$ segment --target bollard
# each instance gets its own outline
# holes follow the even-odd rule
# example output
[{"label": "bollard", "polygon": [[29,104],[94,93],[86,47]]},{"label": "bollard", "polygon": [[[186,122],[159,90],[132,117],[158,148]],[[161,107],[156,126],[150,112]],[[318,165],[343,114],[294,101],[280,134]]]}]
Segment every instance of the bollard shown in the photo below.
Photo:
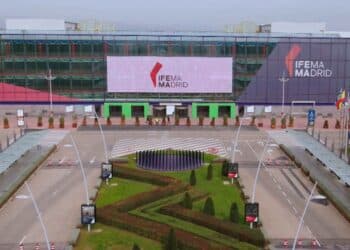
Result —
[{"label": "bollard", "polygon": [[319,130],[317,138],[320,143],[320,132]]},{"label": "bollard", "polygon": [[312,131],[311,134],[312,132],[312,137],[314,137],[314,127],[312,127]]},{"label": "bollard", "polygon": [[335,145],[334,144],[334,140],[331,147],[331,151],[334,152]]},{"label": "bollard", "polygon": [[7,147],[9,147],[10,143],[10,138],[9,140],[8,134],[6,138],[7,143]]},{"label": "bollard", "polygon": [[15,143],[17,138],[16,137],[16,132],[15,131],[13,135],[14,139],[14,141]]},{"label": "bollard", "polygon": [[56,244],[52,243],[50,245],[50,250],[55,250],[55,245]]},{"label": "bollard", "polygon": [[0,154],[3,150],[2,149],[2,143],[0,141]]},{"label": "bollard", "polygon": [[324,142],[324,143],[327,148],[327,137],[326,135]]}]

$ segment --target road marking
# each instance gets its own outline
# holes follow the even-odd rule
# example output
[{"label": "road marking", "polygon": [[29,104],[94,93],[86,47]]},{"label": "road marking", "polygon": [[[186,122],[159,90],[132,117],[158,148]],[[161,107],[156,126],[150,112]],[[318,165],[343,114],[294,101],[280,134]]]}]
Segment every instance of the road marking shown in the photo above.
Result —
[{"label": "road marking", "polygon": [[279,185],[277,186],[279,190],[282,190],[281,186]]},{"label": "road marking", "polygon": [[287,197],[286,193],[283,191],[282,192],[283,196]]},{"label": "road marking", "polygon": [[30,197],[26,195],[18,195],[14,198],[19,199],[27,199]]},{"label": "road marking", "polygon": [[306,226],[306,228],[309,232],[310,233],[312,234],[312,232],[308,226]]},{"label": "road marking", "polygon": [[90,160],[90,164],[93,164],[95,162],[96,156],[95,156]]},{"label": "road marking", "polygon": [[275,184],[277,184],[277,182],[275,178],[273,176],[272,179]]},{"label": "road marking", "polygon": [[59,161],[59,165],[63,164],[63,163],[65,159],[65,157],[64,157]]},{"label": "road marking", "polygon": [[22,239],[19,243],[20,246],[24,241],[26,237],[26,235],[24,235]]},{"label": "road marking", "polygon": [[287,203],[288,201],[289,205],[292,205],[291,201],[287,198]]},{"label": "road marking", "polygon": [[72,145],[70,144],[64,144],[64,147],[72,147]]},{"label": "road marking", "polygon": [[[249,143],[248,141],[245,141],[249,148],[250,148],[259,162],[260,158],[257,154],[256,152]],[[262,161],[262,166],[265,166],[264,161]]]},{"label": "road marking", "polygon": [[294,210],[295,214],[297,214],[297,211],[295,207],[293,205],[292,209]]}]

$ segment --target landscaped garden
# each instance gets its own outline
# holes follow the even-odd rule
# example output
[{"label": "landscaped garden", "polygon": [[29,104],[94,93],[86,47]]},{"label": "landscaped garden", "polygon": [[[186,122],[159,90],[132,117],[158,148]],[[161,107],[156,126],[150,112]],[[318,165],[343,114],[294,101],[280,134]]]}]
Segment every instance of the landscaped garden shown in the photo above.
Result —
[{"label": "landscaped garden", "polygon": [[135,154],[113,161],[113,179],[101,186],[96,200],[97,212],[97,223],[92,227],[92,231],[88,232],[83,229],[76,249],[181,249],[262,249],[266,243],[260,229],[250,229],[248,224],[244,223],[244,196],[238,182],[230,183],[223,168],[223,160],[213,155],[204,154],[204,166],[193,170],[173,172],[160,172],[144,170],[136,166]]}]

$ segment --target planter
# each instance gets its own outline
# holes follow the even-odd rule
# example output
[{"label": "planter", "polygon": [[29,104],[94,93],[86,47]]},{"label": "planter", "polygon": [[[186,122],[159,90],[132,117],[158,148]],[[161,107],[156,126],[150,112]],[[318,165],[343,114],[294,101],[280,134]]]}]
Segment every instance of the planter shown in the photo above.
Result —
[{"label": "planter", "polygon": [[43,116],[39,116],[37,121],[37,125],[38,127],[42,127],[43,126],[42,117]]},{"label": "planter", "polygon": [[4,129],[8,129],[9,127],[9,123],[8,118],[4,118],[3,123],[3,127]]},{"label": "planter", "polygon": [[191,121],[189,117],[187,117],[186,122],[186,126],[189,126],[187,127],[191,126]]},{"label": "planter", "polygon": [[341,128],[340,121],[338,120],[336,120],[335,129],[340,129]]},{"label": "planter", "polygon": [[258,125],[258,127],[263,127],[263,122],[259,122]]},{"label": "planter", "polygon": [[49,129],[53,129],[54,127],[54,121],[53,117],[50,117],[48,121],[49,125],[48,126]]},{"label": "planter", "polygon": [[86,126],[87,124],[87,120],[86,116],[83,117],[82,126]]},{"label": "planter", "polygon": [[109,126],[113,125],[112,124],[110,117],[108,117],[106,121],[106,125]]},{"label": "planter", "polygon": [[64,122],[65,124],[65,122],[63,117],[60,117],[59,122],[59,128],[63,129],[65,126]]},{"label": "planter", "polygon": [[223,119],[223,126],[228,126],[228,117],[225,115]]},{"label": "planter", "polygon": [[72,128],[77,128],[77,122],[73,122],[72,124]]},{"label": "planter", "polygon": [[324,129],[328,129],[329,127],[328,120],[325,120],[323,126]]},{"label": "planter", "polygon": [[210,124],[210,125],[214,127],[215,125],[215,118],[212,118]]}]

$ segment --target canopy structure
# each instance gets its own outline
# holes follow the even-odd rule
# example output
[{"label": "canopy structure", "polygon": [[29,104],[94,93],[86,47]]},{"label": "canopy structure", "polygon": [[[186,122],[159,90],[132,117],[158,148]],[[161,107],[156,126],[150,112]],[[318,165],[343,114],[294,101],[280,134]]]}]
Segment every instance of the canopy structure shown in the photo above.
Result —
[{"label": "canopy structure", "polygon": [[[0,83],[0,103],[50,103],[50,96],[49,92],[41,91],[11,84],[5,83]],[[52,94],[52,102],[74,102],[79,100],[72,98],[55,94]]]}]

